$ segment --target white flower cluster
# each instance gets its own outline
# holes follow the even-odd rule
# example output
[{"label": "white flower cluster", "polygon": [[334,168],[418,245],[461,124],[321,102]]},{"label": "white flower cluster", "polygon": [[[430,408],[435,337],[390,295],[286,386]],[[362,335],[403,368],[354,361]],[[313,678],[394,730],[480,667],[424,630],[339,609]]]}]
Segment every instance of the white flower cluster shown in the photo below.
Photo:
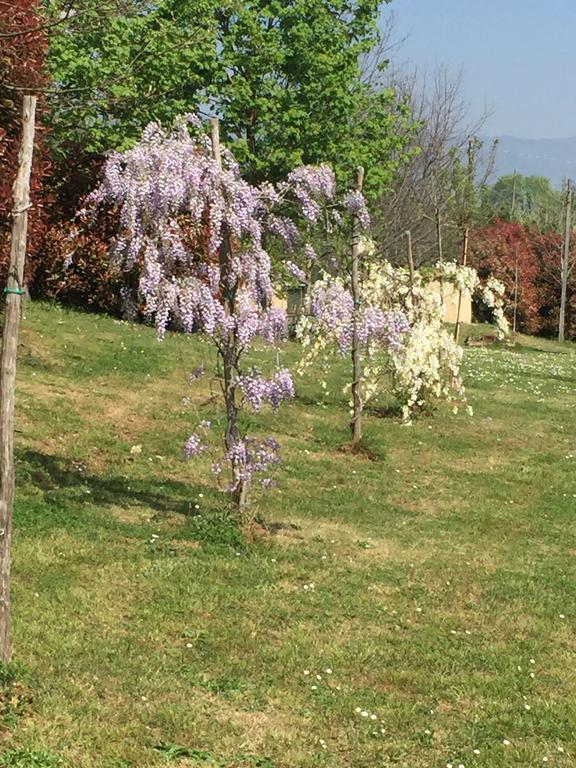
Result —
[{"label": "white flower cluster", "polygon": [[489,277],[485,283],[481,283],[480,279],[475,269],[467,266],[462,266],[452,262],[436,263],[435,270],[439,278],[452,283],[461,292],[467,291],[471,296],[475,296],[486,306],[492,310],[493,320],[498,332],[499,338],[503,339],[509,332],[509,324],[504,314],[504,302],[505,288],[504,284],[493,277]]},{"label": "white flower cluster", "polygon": [[[466,399],[460,371],[463,352],[444,323],[444,309],[441,295],[432,284],[439,279],[453,284],[457,289],[476,296],[491,310],[501,339],[508,331],[508,324],[504,315],[504,285],[493,278],[482,284],[475,269],[451,263],[438,264],[430,274],[424,274],[417,270],[412,277],[406,268],[396,267],[386,261],[368,267],[362,283],[362,307],[388,314],[406,318],[409,325],[398,336],[399,342],[382,344],[378,338],[368,339],[363,349],[362,400],[364,404],[391,387],[400,405],[405,423],[409,423],[414,414],[438,400],[453,402],[455,412]],[[306,350],[299,372],[313,362],[327,364],[338,340],[342,352],[342,338],[348,336],[349,328],[343,312],[341,298],[348,288],[342,279],[325,275],[319,285],[323,295],[339,296],[340,302],[331,304],[324,327],[310,317],[303,317],[297,332]],[[344,391],[351,391],[349,383]]]},{"label": "white flower cluster", "polygon": [[[463,352],[444,325],[442,300],[440,294],[429,285],[434,278],[429,279],[416,270],[412,279],[408,270],[404,268],[396,268],[386,262],[373,270],[376,274],[370,280],[389,308],[404,310],[409,318],[410,329],[402,349],[389,349],[387,359],[380,366],[381,371],[387,365],[395,395],[401,406],[404,423],[410,423],[413,414],[431,404],[436,399],[465,402],[464,388],[460,376],[460,366]],[[472,283],[472,275],[466,271],[458,280],[466,291]],[[375,393],[379,389],[370,382]]]}]

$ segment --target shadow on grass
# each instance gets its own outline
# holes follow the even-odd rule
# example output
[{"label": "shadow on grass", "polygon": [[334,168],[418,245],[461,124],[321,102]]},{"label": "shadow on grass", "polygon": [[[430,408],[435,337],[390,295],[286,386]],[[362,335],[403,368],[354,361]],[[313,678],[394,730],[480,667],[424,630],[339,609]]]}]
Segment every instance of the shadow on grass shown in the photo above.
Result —
[{"label": "shadow on grass", "polygon": [[58,456],[28,450],[18,456],[18,472],[27,483],[42,491],[55,501],[60,494],[76,504],[82,503],[100,506],[109,506],[133,508],[138,507],[149,509],[159,515],[173,513],[189,516],[195,515],[193,499],[200,489],[185,483],[172,480],[141,480],[127,477],[94,475],[86,473],[82,465]]}]

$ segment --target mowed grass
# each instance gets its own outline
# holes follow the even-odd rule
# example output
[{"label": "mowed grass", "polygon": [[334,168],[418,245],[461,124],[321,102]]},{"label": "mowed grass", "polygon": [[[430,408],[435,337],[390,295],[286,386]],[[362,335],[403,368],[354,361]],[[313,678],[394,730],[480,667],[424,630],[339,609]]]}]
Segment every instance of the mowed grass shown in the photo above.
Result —
[{"label": "mowed grass", "polygon": [[[15,768],[147,768],[158,765],[282,768],[402,766],[406,768],[572,766],[576,755],[576,474],[576,354],[571,346],[524,338],[515,349],[467,349],[464,371],[474,418],[445,407],[406,428],[393,418],[366,417],[365,454],[347,453],[348,416],[340,364],[323,389],[317,370],[298,384],[298,400],[278,413],[253,416],[251,430],[280,438],[285,462],[277,490],[254,495],[259,514],[271,530],[246,543],[227,522],[206,459],[184,463],[182,445],[200,418],[217,418],[215,382],[187,383],[190,370],[214,359],[201,341],[174,335],[159,344],[152,329],[33,304],[26,308],[19,362],[13,612],[17,686],[9,675],[3,685],[0,765]],[[288,345],[284,362],[293,363],[299,350]]]}]

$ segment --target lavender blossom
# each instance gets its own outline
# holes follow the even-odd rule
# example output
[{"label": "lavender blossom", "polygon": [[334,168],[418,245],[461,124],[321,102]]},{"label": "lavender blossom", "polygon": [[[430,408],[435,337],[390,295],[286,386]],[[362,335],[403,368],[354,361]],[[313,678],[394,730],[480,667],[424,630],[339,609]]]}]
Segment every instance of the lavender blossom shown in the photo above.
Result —
[{"label": "lavender blossom", "polygon": [[238,387],[241,389],[245,399],[257,413],[265,403],[270,404],[274,410],[278,409],[282,402],[294,398],[295,394],[293,382],[290,373],[287,369],[280,369],[272,379],[264,379],[257,371],[253,371],[237,380]]}]

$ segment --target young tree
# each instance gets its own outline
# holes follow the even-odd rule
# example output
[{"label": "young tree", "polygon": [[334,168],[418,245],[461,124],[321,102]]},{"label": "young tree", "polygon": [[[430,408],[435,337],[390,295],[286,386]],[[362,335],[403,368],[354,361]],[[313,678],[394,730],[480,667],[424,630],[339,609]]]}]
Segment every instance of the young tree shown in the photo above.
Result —
[{"label": "young tree", "polygon": [[452,214],[454,195],[452,181],[454,157],[465,152],[469,136],[476,134],[482,127],[484,117],[473,122],[468,104],[462,94],[462,78],[451,74],[443,67],[439,67],[430,74],[423,76],[403,70],[390,72],[388,83],[398,94],[406,99],[413,119],[412,135],[407,136],[406,162],[401,165],[389,190],[379,197],[374,213],[374,228],[382,254],[396,264],[406,264],[404,241],[406,230],[411,232],[415,266],[454,259],[458,248],[458,237]]},{"label": "young tree", "polygon": [[0,658],[4,663],[11,660],[11,602],[10,589],[12,522],[15,491],[14,446],[14,422],[17,355],[22,296],[25,292],[23,285],[27,243],[28,210],[31,206],[30,197],[30,179],[32,167],[34,143],[36,98],[32,96],[25,96],[23,100],[22,120],[23,130],[18,162],[18,170],[14,185],[12,216],[13,221],[7,281],[4,291],[5,301],[3,322],[2,345],[0,356]]},{"label": "young tree", "polygon": [[[321,210],[319,201],[334,194],[335,180],[328,167],[303,167],[292,172],[286,181],[276,187],[266,183],[256,187],[243,180],[233,155],[221,147],[216,129],[211,141],[204,136],[199,119],[180,119],[174,131],[165,131],[157,124],[150,124],[133,150],[112,154],[107,161],[102,184],[91,197],[89,204],[114,206],[119,219],[119,233],[111,254],[128,274],[136,272],[138,286],[137,293],[147,315],[153,316],[161,338],[172,320],[185,332],[201,332],[217,351],[225,412],[224,457],[213,464],[213,471],[219,475],[227,464],[231,471],[230,490],[236,515],[242,524],[248,521],[248,495],[253,479],[258,476],[265,487],[271,482],[267,472],[278,460],[278,446],[272,438],[257,440],[247,435],[241,419],[243,403],[258,411],[267,402],[274,408],[294,395],[290,372],[280,368],[268,380],[255,370],[244,370],[244,357],[257,337],[272,343],[286,337],[285,311],[272,308],[272,278],[270,257],[264,246],[264,234],[280,235],[288,244],[296,228],[281,212],[289,198],[301,208],[304,217],[315,222]],[[185,446],[188,457],[200,454],[208,449],[205,437],[210,424],[204,420]]]},{"label": "young tree", "polygon": [[[453,210],[454,221],[461,235],[461,247],[460,266],[467,267],[471,231],[479,209],[481,191],[484,187],[493,167],[497,143],[495,141],[484,165],[483,173],[479,172],[481,168],[479,154],[484,144],[476,137],[469,137],[465,164],[457,152],[453,152],[452,168]],[[461,315],[462,289],[459,294],[456,322],[454,336],[458,343],[461,327]]]}]

